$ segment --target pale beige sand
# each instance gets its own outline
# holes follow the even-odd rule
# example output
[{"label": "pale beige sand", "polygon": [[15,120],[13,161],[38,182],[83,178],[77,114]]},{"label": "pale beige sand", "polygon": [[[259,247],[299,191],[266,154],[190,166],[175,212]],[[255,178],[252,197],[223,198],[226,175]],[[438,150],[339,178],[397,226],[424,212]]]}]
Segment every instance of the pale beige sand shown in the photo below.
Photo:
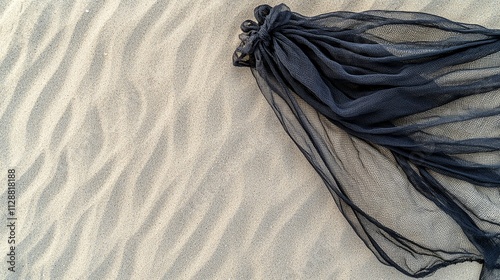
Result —
[{"label": "pale beige sand", "polygon": [[[379,263],[344,220],[322,182],[286,134],[261,94],[249,70],[232,66],[231,55],[238,42],[239,26],[242,21],[253,17],[253,8],[263,2],[222,0],[206,1],[0,1],[0,173],[6,174],[8,168],[15,168],[18,176],[16,274],[9,273],[3,257],[0,273],[14,279],[392,279],[409,279],[394,269]],[[370,9],[425,11],[456,20],[500,28],[497,0],[465,1],[424,0],[418,1],[308,1],[290,0],[286,5],[307,16],[337,10],[360,11]],[[442,269],[427,279],[478,279],[480,264],[466,263]],[[0,228],[0,255],[7,253],[6,226]],[[6,190],[2,188],[2,205],[6,205]],[[5,221],[6,206],[2,206],[2,212]]]}]

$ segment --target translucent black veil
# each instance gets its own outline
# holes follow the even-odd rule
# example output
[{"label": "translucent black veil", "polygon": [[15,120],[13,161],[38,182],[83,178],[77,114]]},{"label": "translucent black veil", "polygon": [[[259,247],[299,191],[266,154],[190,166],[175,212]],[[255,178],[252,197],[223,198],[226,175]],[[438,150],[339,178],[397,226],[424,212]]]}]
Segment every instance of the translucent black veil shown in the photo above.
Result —
[{"label": "translucent black veil", "polygon": [[247,19],[242,25],[241,43],[233,57],[234,65],[250,66],[261,90],[286,130],[323,179],[343,214],[358,234],[381,262],[393,266],[407,275],[418,277],[425,276],[446,265],[467,261],[483,262],[482,279],[500,279],[500,30],[494,30],[475,25],[459,23],[428,14],[409,12],[371,11],[359,13],[335,12],[308,18],[291,11],[283,4],[274,7],[263,5],[255,9],[256,22]]}]

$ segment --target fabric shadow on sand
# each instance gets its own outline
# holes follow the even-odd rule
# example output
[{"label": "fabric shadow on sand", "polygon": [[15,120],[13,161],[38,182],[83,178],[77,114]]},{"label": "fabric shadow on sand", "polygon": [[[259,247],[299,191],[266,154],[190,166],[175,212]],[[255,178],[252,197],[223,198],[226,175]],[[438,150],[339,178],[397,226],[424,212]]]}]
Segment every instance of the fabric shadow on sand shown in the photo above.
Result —
[{"label": "fabric shadow on sand", "polygon": [[310,17],[291,12],[285,4],[272,7],[263,4],[255,9],[256,22],[247,19],[242,25],[241,44],[233,54],[234,65],[250,67],[263,93],[285,129],[322,178],[343,214],[360,237],[380,261],[408,275],[418,277],[425,276],[446,265],[467,261],[483,262],[482,279],[500,279],[500,30],[487,29],[481,26],[454,22],[434,15],[412,12],[370,11],[360,13],[336,12]]}]

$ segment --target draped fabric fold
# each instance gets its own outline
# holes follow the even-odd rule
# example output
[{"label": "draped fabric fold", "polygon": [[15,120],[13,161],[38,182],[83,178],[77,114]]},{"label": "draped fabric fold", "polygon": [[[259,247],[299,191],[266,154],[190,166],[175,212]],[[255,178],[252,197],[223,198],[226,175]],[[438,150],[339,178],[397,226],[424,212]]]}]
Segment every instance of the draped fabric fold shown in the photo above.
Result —
[{"label": "draped fabric fold", "polygon": [[482,279],[500,279],[500,30],[487,29],[481,26],[454,22],[434,15],[412,12],[370,11],[360,13],[336,12],[310,17],[291,12],[285,4],[272,7],[264,4],[255,9],[256,22],[249,19],[242,24],[241,44],[233,55],[234,65],[250,67],[263,93],[285,129],[322,178],[343,214],[360,237],[381,262],[392,266],[408,275],[418,277],[425,276],[446,265],[467,261],[483,262]]}]

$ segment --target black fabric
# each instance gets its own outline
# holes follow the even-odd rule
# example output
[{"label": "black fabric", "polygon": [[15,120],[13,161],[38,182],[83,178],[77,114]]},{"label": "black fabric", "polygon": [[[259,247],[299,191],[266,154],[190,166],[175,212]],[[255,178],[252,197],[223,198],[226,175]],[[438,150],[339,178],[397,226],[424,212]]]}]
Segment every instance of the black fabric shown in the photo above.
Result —
[{"label": "black fabric", "polygon": [[336,12],[310,17],[292,12],[282,4],[274,7],[263,5],[255,9],[256,22],[247,19],[242,25],[241,44],[233,55],[234,65],[251,67],[260,88],[288,133],[325,182],[341,211],[357,233],[382,263],[393,266],[407,275],[418,277],[425,276],[446,265],[467,261],[483,262],[482,279],[500,279],[500,31],[489,29],[476,25],[459,23],[428,14],[411,12],[370,11],[360,13]]}]

